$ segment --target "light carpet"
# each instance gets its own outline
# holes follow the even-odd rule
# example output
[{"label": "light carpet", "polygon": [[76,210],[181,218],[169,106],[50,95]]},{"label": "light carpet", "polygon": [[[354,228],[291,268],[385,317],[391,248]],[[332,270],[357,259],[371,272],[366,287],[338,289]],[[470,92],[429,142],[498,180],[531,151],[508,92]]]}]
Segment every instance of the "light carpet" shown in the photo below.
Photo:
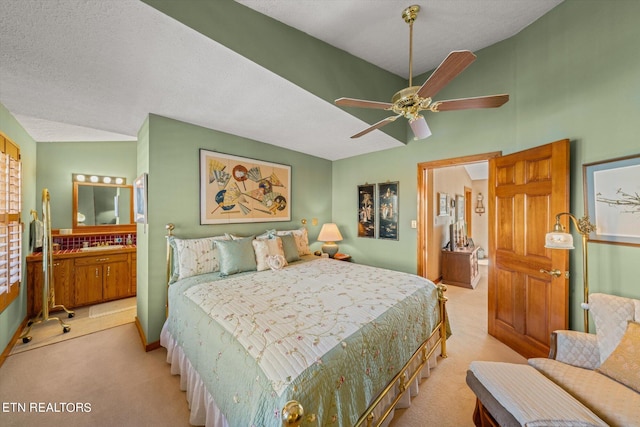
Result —
[{"label": "light carpet", "polygon": [[34,325],[29,334],[32,338],[31,342],[23,343],[21,339],[17,340],[10,354],[11,355],[75,338],[135,321],[137,308],[135,297],[131,297],[87,307],[74,309],[75,315],[70,319],[64,311],[50,313],[49,318],[58,317],[66,324],[70,326],[70,332],[63,333],[63,329],[59,322],[54,320]]}]

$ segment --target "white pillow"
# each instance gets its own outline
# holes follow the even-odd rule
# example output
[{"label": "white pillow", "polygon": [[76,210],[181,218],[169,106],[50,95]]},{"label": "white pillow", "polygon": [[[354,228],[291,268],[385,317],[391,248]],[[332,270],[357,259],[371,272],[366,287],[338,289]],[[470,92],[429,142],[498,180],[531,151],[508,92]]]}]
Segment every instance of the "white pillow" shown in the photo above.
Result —
[{"label": "white pillow", "polygon": [[296,242],[299,256],[311,254],[308,241],[308,234],[306,228],[302,227],[302,228],[294,230],[281,230],[276,232],[277,235],[283,235],[292,234]]},{"label": "white pillow", "polygon": [[257,271],[263,271],[271,268],[269,258],[273,256],[281,256],[284,261],[283,265],[287,265],[284,256],[284,251],[281,239],[277,237],[272,239],[256,239],[252,241],[256,259],[257,267]]},{"label": "white pillow", "polygon": [[229,240],[226,235],[192,239],[182,239],[174,238],[174,242],[177,250],[176,258],[178,267],[178,280],[193,276],[219,271],[219,260],[218,251],[214,244],[215,240]]}]

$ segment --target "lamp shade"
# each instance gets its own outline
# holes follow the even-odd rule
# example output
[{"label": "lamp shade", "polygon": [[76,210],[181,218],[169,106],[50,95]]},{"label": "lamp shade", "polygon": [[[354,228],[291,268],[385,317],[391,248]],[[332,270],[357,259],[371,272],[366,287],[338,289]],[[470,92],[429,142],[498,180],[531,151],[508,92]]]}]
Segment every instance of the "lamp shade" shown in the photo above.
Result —
[{"label": "lamp shade", "polygon": [[327,242],[332,242],[344,240],[336,224],[334,223],[325,223],[322,227],[317,239],[318,241]]},{"label": "lamp shade", "polygon": [[574,249],[573,240],[573,236],[569,233],[558,231],[553,231],[546,234],[545,241],[545,247],[552,249]]},{"label": "lamp shade", "polygon": [[410,120],[409,124],[414,134],[416,140],[424,139],[428,137],[432,134],[428,125],[422,114],[414,119]]}]

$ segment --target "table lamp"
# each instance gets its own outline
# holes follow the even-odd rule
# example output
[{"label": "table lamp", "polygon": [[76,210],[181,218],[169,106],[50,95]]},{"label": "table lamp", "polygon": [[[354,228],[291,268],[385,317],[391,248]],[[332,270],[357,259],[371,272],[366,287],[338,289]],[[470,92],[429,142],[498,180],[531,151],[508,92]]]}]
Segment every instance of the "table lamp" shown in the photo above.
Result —
[{"label": "table lamp", "polygon": [[339,230],[335,223],[325,223],[322,227],[317,239],[318,241],[325,242],[322,246],[322,252],[327,253],[331,259],[338,251],[338,246],[335,242],[343,239]]}]

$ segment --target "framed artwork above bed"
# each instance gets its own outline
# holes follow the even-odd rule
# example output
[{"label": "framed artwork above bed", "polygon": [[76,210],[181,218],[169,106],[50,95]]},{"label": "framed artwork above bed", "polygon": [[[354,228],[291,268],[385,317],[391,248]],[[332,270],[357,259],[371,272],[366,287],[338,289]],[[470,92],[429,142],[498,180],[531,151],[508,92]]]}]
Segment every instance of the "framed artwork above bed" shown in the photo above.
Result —
[{"label": "framed artwork above bed", "polygon": [[200,224],[219,224],[257,222],[291,221],[291,166],[236,156],[200,149]]}]

